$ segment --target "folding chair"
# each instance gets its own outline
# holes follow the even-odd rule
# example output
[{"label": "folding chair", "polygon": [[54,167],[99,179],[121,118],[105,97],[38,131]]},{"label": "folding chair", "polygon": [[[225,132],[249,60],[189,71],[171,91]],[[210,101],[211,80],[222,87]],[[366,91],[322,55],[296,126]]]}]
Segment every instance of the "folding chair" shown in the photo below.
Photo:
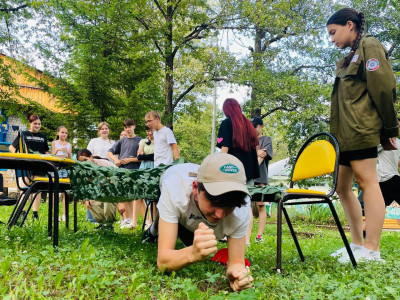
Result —
[{"label": "folding chair", "polygon": [[[21,177],[25,187],[20,186],[17,177],[17,182],[18,188],[22,191],[18,203],[15,207],[9,219],[8,224],[9,229],[17,223],[28,200],[30,195],[33,194],[33,197],[26,211],[26,213],[21,220],[20,227],[22,227],[37,195],[42,192],[46,192],[49,193],[49,211],[48,215],[49,229],[49,235],[51,230],[53,206],[53,199],[54,183],[51,174],[46,173],[47,177],[33,177],[30,172],[22,171]],[[66,194],[66,203],[65,207],[66,211],[66,227],[69,228],[69,197],[67,191],[70,190],[70,179],[59,179],[59,192]],[[19,149],[20,153],[29,153],[21,130],[19,133]],[[77,204],[74,199],[74,232],[77,232]],[[18,174],[18,170],[16,170],[16,174]]]},{"label": "folding chair", "polygon": [[[304,261],[304,257],[285,206],[292,205],[298,205],[326,203],[330,209],[350,259],[355,268],[357,265],[331,199],[335,192],[337,184],[339,161],[339,145],[335,137],[328,133],[322,132],[314,135],[306,141],[299,151],[293,166],[291,174],[290,188],[284,191],[282,198],[278,201],[273,201],[278,203],[277,214],[277,262],[276,269],[280,274],[283,270],[281,264],[282,236],[282,212],[283,212],[301,260]],[[294,188],[295,183],[301,180],[309,179],[328,174],[333,174],[331,189],[328,193],[320,191],[306,189]],[[294,200],[300,199],[299,202]]]}]

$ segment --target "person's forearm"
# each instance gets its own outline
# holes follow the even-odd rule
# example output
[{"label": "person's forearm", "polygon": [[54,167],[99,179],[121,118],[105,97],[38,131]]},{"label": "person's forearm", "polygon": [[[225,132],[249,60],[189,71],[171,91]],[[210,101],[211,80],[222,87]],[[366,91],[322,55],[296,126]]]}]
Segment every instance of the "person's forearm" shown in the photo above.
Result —
[{"label": "person's forearm", "polygon": [[163,271],[175,271],[179,270],[184,267],[193,263],[194,261],[192,253],[192,246],[178,250],[170,249],[166,249],[162,250],[158,253],[157,264],[158,268]]},{"label": "person's forearm", "polygon": [[16,152],[16,148],[14,146],[10,145],[9,147],[9,151],[13,153],[15,153]]},{"label": "person's forearm", "polygon": [[113,161],[115,161],[115,159],[117,159],[112,152],[107,152],[107,156]]},{"label": "person's forearm", "polygon": [[179,159],[180,157],[179,148],[178,150],[177,144],[173,144],[171,145],[173,152],[173,156],[174,160]]}]

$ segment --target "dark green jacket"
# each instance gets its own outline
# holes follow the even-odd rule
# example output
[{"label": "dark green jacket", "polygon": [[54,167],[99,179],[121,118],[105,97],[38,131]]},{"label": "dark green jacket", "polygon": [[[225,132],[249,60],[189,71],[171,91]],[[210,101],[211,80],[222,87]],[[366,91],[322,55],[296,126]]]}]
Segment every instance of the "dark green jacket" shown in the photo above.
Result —
[{"label": "dark green jacket", "polygon": [[389,61],[387,52],[381,43],[369,34],[365,34],[362,38],[351,63],[347,68],[341,69],[343,59],[337,63],[336,77],[331,98],[331,110],[330,131],[338,140],[341,152],[368,148],[376,146],[380,143],[380,139],[390,137],[394,137],[398,135],[398,126],[394,104],[396,97],[396,81]]}]

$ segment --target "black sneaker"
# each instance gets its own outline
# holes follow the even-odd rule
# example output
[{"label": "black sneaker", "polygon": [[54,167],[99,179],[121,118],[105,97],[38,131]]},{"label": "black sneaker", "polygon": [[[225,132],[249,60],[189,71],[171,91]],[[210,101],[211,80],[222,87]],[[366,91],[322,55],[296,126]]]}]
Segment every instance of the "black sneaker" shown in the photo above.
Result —
[{"label": "black sneaker", "polygon": [[151,226],[146,230],[145,230],[142,236],[142,243],[156,243],[158,240],[158,236],[153,235],[150,231]]},{"label": "black sneaker", "polygon": [[35,221],[35,219],[38,220],[39,220],[38,212],[33,211],[33,213],[32,217]]},{"label": "black sneaker", "polygon": [[103,223],[105,224],[101,224],[94,228],[96,230],[108,230],[113,231],[114,229],[113,225],[111,224]]}]

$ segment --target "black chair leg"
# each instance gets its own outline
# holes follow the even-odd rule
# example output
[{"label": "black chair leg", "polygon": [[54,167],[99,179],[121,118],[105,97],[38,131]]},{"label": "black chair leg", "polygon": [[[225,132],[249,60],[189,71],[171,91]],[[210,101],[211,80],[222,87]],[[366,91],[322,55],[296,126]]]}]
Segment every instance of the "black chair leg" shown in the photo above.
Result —
[{"label": "black chair leg", "polygon": [[73,197],[74,213],[74,233],[78,232],[77,231],[77,201],[75,197]]},{"label": "black chair leg", "polygon": [[64,206],[65,204],[65,224],[67,229],[69,229],[69,198],[68,194],[64,191],[63,193],[65,196],[65,200],[63,204]]},{"label": "black chair leg", "polygon": [[35,201],[37,196],[40,192],[36,192],[33,197],[26,211],[26,213],[23,217],[19,226],[20,227],[21,227],[24,225],[24,221],[25,222],[30,211],[34,202]]},{"label": "black chair leg", "polygon": [[27,191],[27,190],[23,192],[22,192],[19,197],[17,202],[14,207],[12,212],[7,223],[7,225],[10,225],[19,206],[19,205],[21,202]]},{"label": "black chair leg", "polygon": [[143,233],[146,223],[147,217],[149,210],[149,206],[153,204],[151,203],[153,202],[149,201],[146,206],[145,214],[143,218],[142,231]]},{"label": "black chair leg", "polygon": [[281,266],[281,259],[282,239],[282,213],[283,203],[283,199],[281,199],[278,204],[277,211],[277,259],[276,269],[275,269],[278,273],[282,273],[283,271],[282,267]]},{"label": "black chair leg", "polygon": [[31,195],[32,189],[28,189],[23,195],[22,199],[20,200],[17,208],[8,226],[8,230],[9,229],[17,223],[28,200],[30,195]]},{"label": "black chair leg", "polygon": [[48,214],[48,236],[50,237],[52,236],[53,220],[53,205],[54,193],[52,187],[52,185],[50,185],[49,192],[49,197]]},{"label": "black chair leg", "polygon": [[352,251],[346,237],[343,229],[332,202],[331,201],[327,201],[335,221],[341,237],[342,239],[349,256],[350,260],[351,261],[354,268],[358,267],[357,266],[357,263],[355,259]]},{"label": "black chair leg", "polygon": [[290,220],[289,216],[285,207],[283,207],[283,212],[287,223],[291,233],[293,240],[295,244],[301,260],[302,261],[304,262],[304,256],[303,254],[299,243],[297,237]]}]

